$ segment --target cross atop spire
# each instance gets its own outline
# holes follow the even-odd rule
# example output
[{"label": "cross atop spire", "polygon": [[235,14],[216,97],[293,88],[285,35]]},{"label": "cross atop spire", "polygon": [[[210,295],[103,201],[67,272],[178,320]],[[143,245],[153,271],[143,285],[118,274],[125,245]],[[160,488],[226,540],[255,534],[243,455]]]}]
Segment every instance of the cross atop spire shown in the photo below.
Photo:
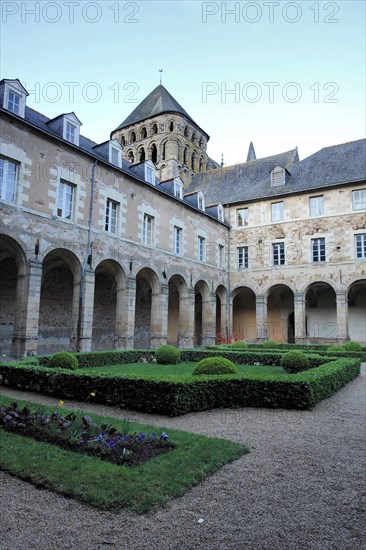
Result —
[{"label": "cross atop spire", "polygon": [[163,69],[159,69],[160,75],[160,85],[162,85],[162,77]]},{"label": "cross atop spire", "polygon": [[250,144],[247,157],[247,162],[249,161],[256,160],[256,156],[254,148],[253,142],[250,142]]}]

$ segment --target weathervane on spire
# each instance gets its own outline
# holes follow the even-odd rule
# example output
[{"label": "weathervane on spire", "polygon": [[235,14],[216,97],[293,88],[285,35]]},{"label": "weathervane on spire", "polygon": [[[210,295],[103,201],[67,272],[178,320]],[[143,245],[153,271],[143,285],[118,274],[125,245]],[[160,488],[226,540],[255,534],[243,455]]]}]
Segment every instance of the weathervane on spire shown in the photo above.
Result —
[{"label": "weathervane on spire", "polygon": [[160,85],[162,85],[162,77],[163,69],[159,69],[160,75]]}]

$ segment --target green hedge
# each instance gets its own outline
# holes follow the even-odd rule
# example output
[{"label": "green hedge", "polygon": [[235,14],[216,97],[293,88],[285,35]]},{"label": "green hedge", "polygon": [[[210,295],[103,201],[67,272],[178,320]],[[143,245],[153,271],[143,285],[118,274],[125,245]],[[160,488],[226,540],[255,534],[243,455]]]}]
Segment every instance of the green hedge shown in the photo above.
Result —
[{"label": "green hedge", "polygon": [[90,374],[21,364],[22,362],[0,365],[0,383],[6,386],[38,392],[62,398],[84,401],[94,392],[93,401],[128,409],[174,416],[190,412],[221,407],[264,407],[294,409],[310,409],[318,402],[331,395],[360,373],[360,361],[353,359],[339,359],[310,370],[293,375],[276,376],[254,375],[243,377],[233,375],[192,377],[184,380],[177,378],[163,380],[132,377],[124,378]]},{"label": "green hedge", "polygon": [[[79,368],[87,368],[105,366],[120,364],[135,363],[144,360],[148,362],[152,362],[154,358],[154,350],[112,350],[110,351],[82,352],[74,354],[78,360]],[[52,356],[38,356],[38,362],[43,366],[48,367]]]},{"label": "green hedge", "polygon": [[[366,348],[364,348],[360,351],[350,351],[340,345],[341,351],[328,351],[330,346],[312,345],[304,346],[306,345],[284,344],[279,344],[278,349],[270,349],[271,353],[283,354],[284,352],[293,350],[302,351],[307,354],[310,353],[314,353],[328,357],[332,357],[339,358],[343,357],[352,358],[357,358],[362,361],[366,361]],[[206,349],[210,351],[229,351],[236,352],[241,351],[234,346],[225,344],[221,344],[219,345],[207,345]],[[261,346],[257,344],[248,344],[247,352],[260,353],[270,351],[265,346]]]}]

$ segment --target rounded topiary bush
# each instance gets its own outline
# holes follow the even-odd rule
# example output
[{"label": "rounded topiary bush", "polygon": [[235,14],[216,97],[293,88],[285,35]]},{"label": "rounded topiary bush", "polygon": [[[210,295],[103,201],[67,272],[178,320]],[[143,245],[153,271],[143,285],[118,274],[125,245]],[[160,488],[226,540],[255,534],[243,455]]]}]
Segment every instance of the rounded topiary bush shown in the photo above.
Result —
[{"label": "rounded topiary bush", "polygon": [[289,373],[295,373],[309,369],[309,361],[307,356],[302,352],[297,350],[293,350],[285,353],[282,357],[281,362],[281,366]]},{"label": "rounded topiary bush", "polygon": [[362,346],[358,342],[350,341],[349,341],[342,347],[348,351],[356,351],[354,352],[362,351]]},{"label": "rounded topiary bush", "polygon": [[263,342],[262,346],[269,349],[273,349],[278,348],[278,343],[274,341],[270,340]]},{"label": "rounded topiary bush", "polygon": [[231,361],[223,357],[209,357],[211,358],[206,358],[199,361],[192,374],[195,375],[213,375],[234,374],[238,374],[238,370],[235,364]]},{"label": "rounded topiary bush", "polygon": [[163,345],[155,350],[155,356],[157,364],[165,364],[163,365],[171,364],[175,364],[179,362],[180,358],[180,350],[174,346],[168,345]]},{"label": "rounded topiary bush", "polygon": [[54,368],[58,368],[69,369],[73,370],[78,369],[78,361],[76,357],[72,353],[61,351],[62,352],[57,352],[52,355],[49,359],[48,366]]},{"label": "rounded topiary bush", "polygon": [[248,344],[247,343],[238,341],[239,342],[233,342],[230,346],[231,348],[236,349],[246,349],[248,348]]},{"label": "rounded topiary bush", "polygon": [[344,347],[340,345],[330,345],[332,346],[328,346],[326,350],[328,352],[342,352],[344,351]]}]

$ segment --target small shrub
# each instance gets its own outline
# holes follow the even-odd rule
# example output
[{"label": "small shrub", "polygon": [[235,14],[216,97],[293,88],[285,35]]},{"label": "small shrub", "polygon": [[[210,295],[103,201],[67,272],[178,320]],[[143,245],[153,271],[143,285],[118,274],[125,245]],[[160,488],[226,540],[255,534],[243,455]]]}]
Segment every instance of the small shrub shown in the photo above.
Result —
[{"label": "small shrub", "polygon": [[359,352],[357,351],[362,351],[362,347],[358,342],[350,341],[349,341],[342,347],[348,351],[354,351]]},{"label": "small shrub", "polygon": [[244,342],[241,342],[237,341],[239,342],[234,342],[229,346],[233,349],[246,349],[248,348],[248,344]]},{"label": "small shrub", "polygon": [[78,369],[78,361],[76,357],[71,353],[62,351],[54,353],[49,359],[49,363],[48,366],[52,368],[59,368],[75,370]]},{"label": "small shrub", "polygon": [[177,364],[180,359],[180,350],[174,346],[168,345],[163,345],[155,350],[155,356],[157,364],[165,364],[163,365],[172,364]]},{"label": "small shrub", "polygon": [[281,362],[281,366],[289,373],[295,373],[309,369],[309,362],[308,358],[304,353],[300,351],[295,350],[291,351],[285,353],[282,357]]},{"label": "small shrub", "polygon": [[277,342],[270,340],[263,342],[262,346],[265,348],[272,349],[278,348],[279,347]]},{"label": "small shrub", "polygon": [[209,357],[211,358],[202,359],[197,365],[193,371],[192,375],[213,375],[234,374],[238,374],[238,370],[235,364],[231,361],[222,357]]},{"label": "small shrub", "polygon": [[326,351],[329,352],[342,352],[344,351],[344,347],[340,345],[331,345],[330,347],[329,345]]}]

